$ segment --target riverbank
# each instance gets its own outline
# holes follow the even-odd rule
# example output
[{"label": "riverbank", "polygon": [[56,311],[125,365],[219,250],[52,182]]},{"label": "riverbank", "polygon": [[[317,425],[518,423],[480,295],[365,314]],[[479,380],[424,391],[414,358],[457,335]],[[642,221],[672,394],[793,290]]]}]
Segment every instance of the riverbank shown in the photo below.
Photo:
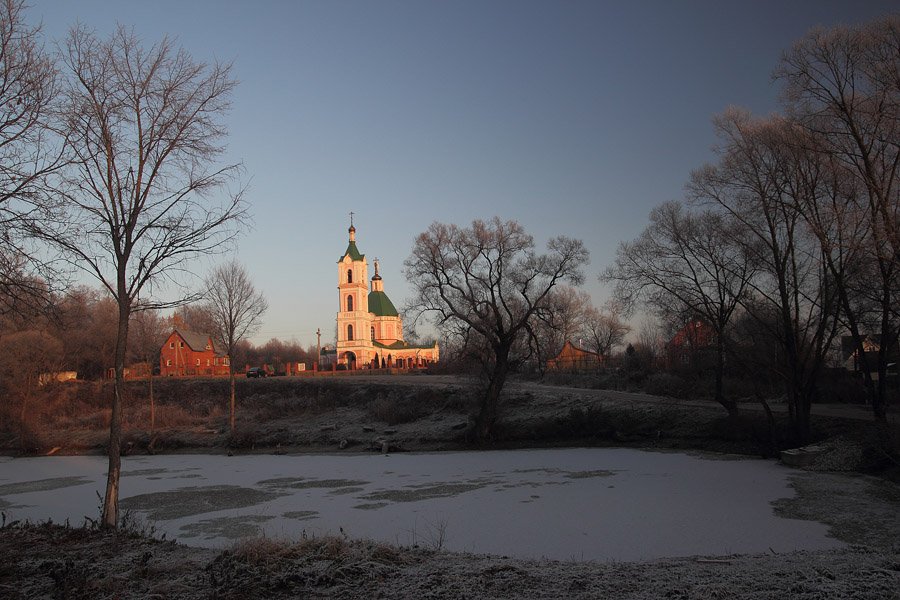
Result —
[{"label": "riverbank", "polygon": [[[770,457],[792,444],[783,404],[771,400],[776,427],[771,428],[759,403],[742,402],[740,419],[728,419],[723,409],[712,401],[676,399],[639,393],[547,385],[526,381],[511,381],[505,392],[494,438],[488,445],[474,440],[472,415],[477,412],[477,390],[473,382],[462,377],[417,375],[411,376],[336,378],[274,378],[238,381],[237,428],[233,435],[228,428],[227,408],[228,386],[223,379],[159,379],[154,382],[155,428],[150,429],[149,384],[145,381],[130,382],[124,408],[123,453],[132,454],[187,452],[219,453],[302,452],[434,451],[491,448],[523,448],[565,446],[604,446],[708,451]],[[56,386],[34,401],[24,436],[11,420],[0,434],[0,451],[6,455],[105,454],[108,432],[110,384],[76,382]],[[860,450],[831,469],[870,472],[885,467],[883,458],[871,444],[875,438],[871,418],[863,406],[841,404],[814,406],[813,441],[837,439]]]},{"label": "riverbank", "polygon": [[828,598],[896,599],[900,583],[900,556],[896,551],[863,549],[740,556],[695,557],[631,563],[594,563],[514,560],[502,557],[451,553],[334,538],[310,539],[288,544],[266,539],[249,540],[225,552],[187,547],[132,534],[40,525],[0,528],[0,597],[24,599],[113,597],[121,599],[168,598],[274,599],[304,597],[328,597],[348,599],[395,598],[613,598],[628,599],[671,598],[797,599]]}]

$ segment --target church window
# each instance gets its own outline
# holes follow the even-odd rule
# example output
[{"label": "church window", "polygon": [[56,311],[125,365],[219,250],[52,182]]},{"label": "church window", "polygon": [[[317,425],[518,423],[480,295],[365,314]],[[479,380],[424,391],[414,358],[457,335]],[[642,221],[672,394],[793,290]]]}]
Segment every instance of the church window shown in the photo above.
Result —
[{"label": "church window", "polygon": [[348,341],[352,341],[353,339],[353,326],[348,324],[347,329],[347,337]]},{"label": "church window", "polygon": [[347,299],[347,311],[352,312],[353,310],[353,296],[348,294]]},{"label": "church window", "polygon": [[353,281],[353,274],[352,269],[348,269],[347,272],[347,283],[352,283]]},{"label": "church window", "polygon": [[373,327],[370,328],[371,334],[371,341],[375,342],[375,328]]}]

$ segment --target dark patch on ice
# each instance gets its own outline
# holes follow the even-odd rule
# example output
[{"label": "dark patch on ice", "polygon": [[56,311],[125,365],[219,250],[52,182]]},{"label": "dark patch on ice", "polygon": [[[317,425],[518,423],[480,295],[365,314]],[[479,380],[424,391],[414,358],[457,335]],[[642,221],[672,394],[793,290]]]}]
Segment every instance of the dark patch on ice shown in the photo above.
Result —
[{"label": "dark patch on ice", "polygon": [[537,482],[531,481],[524,481],[520,482],[503,484],[502,489],[511,489],[525,487],[537,488],[556,485],[556,486],[569,485],[572,481],[541,481]]},{"label": "dark patch on ice", "polygon": [[603,470],[593,470],[591,471],[584,471],[564,472],[563,477],[570,479],[584,479],[602,477],[607,477],[615,475],[615,471]]},{"label": "dark patch on ice", "polygon": [[169,469],[161,468],[146,468],[148,469],[143,469],[124,471],[121,474],[122,477],[140,476],[157,475],[167,473]]},{"label": "dark patch on ice", "polygon": [[[188,473],[191,471],[196,471],[199,469],[191,467],[193,468],[187,468],[171,470],[166,468],[151,468],[123,471],[121,475],[123,477],[138,476],[154,476],[168,474]],[[176,475],[170,478],[192,478],[201,477],[201,475],[194,473],[196,474]],[[163,478],[159,477],[148,477],[146,478],[155,480]]]},{"label": "dark patch on ice", "polygon": [[341,495],[352,494],[364,491],[365,488],[361,487],[343,487],[341,488],[334,489],[328,492],[329,495]]},{"label": "dark patch on ice", "polygon": [[46,479],[0,485],[0,496],[37,492],[42,492],[91,483],[91,480],[83,476],[72,476]]},{"label": "dark patch on ice", "polygon": [[304,521],[314,519],[320,513],[317,511],[290,511],[286,512],[281,515],[285,518]]},{"label": "dark patch on ice", "polygon": [[436,484],[420,484],[397,490],[386,490],[374,492],[361,496],[360,499],[369,500],[381,500],[395,502],[413,502],[445,497],[450,497],[485,487],[486,484],[474,483],[440,483]]},{"label": "dark patch on ice", "polygon": [[366,503],[354,506],[353,508],[363,510],[376,510],[388,506],[388,502],[379,502],[375,503]]},{"label": "dark patch on ice", "polygon": [[220,538],[237,539],[258,535],[262,532],[259,525],[274,518],[273,516],[250,516],[224,517],[204,520],[194,523],[186,524],[180,528],[180,537],[191,538],[202,536],[206,539]]},{"label": "dark patch on ice", "polygon": [[201,487],[184,487],[172,491],[142,494],[120,500],[120,506],[125,509],[145,511],[152,520],[169,520],[226,509],[242,508],[262,503],[284,495],[276,492],[230,485]]},{"label": "dark patch on ice", "polygon": [[323,479],[325,480],[302,478],[277,478],[259,481],[258,484],[268,488],[283,489],[304,489],[327,488],[343,488],[364,486],[371,482],[358,480],[336,479]]}]

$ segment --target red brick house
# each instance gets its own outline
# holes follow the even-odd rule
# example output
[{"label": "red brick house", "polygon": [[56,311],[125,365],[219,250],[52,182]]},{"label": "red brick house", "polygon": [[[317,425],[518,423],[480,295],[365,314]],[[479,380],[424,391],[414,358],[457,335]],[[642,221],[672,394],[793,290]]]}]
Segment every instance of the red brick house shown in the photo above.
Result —
[{"label": "red brick house", "polygon": [[701,318],[694,318],[677,331],[670,341],[666,345],[666,357],[669,368],[691,364],[705,357],[706,353],[714,347],[716,342],[716,335],[713,327]]},{"label": "red brick house", "polygon": [[602,359],[599,354],[582,349],[574,346],[570,341],[566,341],[563,347],[557,356],[547,361],[547,369],[551,371],[562,371],[571,372],[593,370],[597,369],[600,364]]},{"label": "red brick house", "polygon": [[217,376],[228,375],[229,369],[229,358],[216,344],[210,335],[191,331],[181,328],[176,328],[162,346],[160,354],[160,376]]}]

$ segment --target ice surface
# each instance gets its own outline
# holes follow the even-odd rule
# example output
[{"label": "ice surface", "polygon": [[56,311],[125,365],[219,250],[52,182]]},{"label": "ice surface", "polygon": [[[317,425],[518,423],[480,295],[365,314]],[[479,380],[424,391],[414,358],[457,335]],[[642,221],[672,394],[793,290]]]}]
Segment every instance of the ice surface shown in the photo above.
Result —
[{"label": "ice surface", "polygon": [[[752,553],[840,547],[844,544],[827,536],[827,527],[820,523],[776,517],[769,502],[794,495],[787,482],[792,469],[762,460],[712,460],[689,455],[621,449],[557,449],[417,454],[249,456],[187,455],[124,457],[120,504],[152,519],[158,531],[192,545],[223,547],[240,537],[258,533],[282,539],[339,532],[398,543],[529,558],[545,557],[564,560],[636,560],[702,554]],[[69,521],[74,524],[99,514],[97,493],[104,489],[106,460],[99,457],[0,458],[0,504],[10,519]]]}]

